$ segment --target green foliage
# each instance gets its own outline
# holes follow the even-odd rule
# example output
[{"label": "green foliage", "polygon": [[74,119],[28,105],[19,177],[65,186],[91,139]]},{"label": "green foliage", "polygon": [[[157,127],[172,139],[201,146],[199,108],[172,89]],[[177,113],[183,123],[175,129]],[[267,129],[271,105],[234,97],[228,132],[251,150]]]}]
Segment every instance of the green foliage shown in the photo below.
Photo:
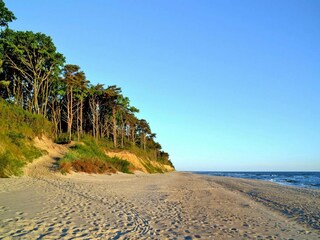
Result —
[{"label": "green foliage", "polygon": [[47,120],[45,118],[38,115],[34,115],[18,107],[8,103],[2,99],[0,99],[0,177],[8,177],[12,175],[19,175],[22,173],[21,169],[26,163],[30,162],[34,159],[40,157],[43,153],[42,151],[33,146],[32,140],[37,136],[41,136],[43,134],[50,135],[52,128],[52,124]]},{"label": "green foliage", "polygon": [[23,136],[23,134],[14,132],[9,132],[6,134],[0,133],[0,144],[2,148],[0,148],[0,177],[8,177],[14,175],[19,175],[22,173],[21,168],[27,163],[41,156],[43,152],[32,145],[32,140]]},{"label": "green foliage", "polygon": [[151,161],[144,161],[146,162],[142,163],[145,168],[146,168],[149,173],[164,173],[164,170],[158,167],[153,166],[150,162]]},{"label": "green foliage", "polygon": [[109,156],[110,160],[111,158],[112,164],[117,170],[121,172],[130,174],[132,173],[130,169],[131,165],[127,160],[121,159],[116,157],[110,158]]},{"label": "green foliage", "polygon": [[0,98],[0,133],[8,133],[12,135],[12,138],[16,134],[26,137],[31,138],[31,139],[37,136],[41,136],[44,133],[52,135],[52,124],[46,119],[42,116],[33,114],[29,112],[22,109],[21,107],[11,104]]},{"label": "green foliage", "polygon": [[113,173],[117,171],[127,173],[131,173],[130,168],[131,164],[127,161],[114,157],[112,158],[107,156],[104,151],[105,147],[105,143],[97,141],[91,137],[86,136],[81,143],[78,143],[72,147],[70,151],[59,161],[59,166],[62,173],[68,172],[72,169],[76,171],[91,173]]},{"label": "green foliage", "polygon": [[3,0],[0,0],[0,27],[8,27],[8,23],[11,22],[16,19],[16,18],[12,12],[7,8],[6,8],[5,4]]},{"label": "green foliage", "polygon": [[15,176],[21,175],[22,171],[21,170],[24,165],[24,162],[18,159],[14,158],[10,151],[8,150],[3,153],[0,153],[0,177],[2,178],[9,177],[13,175],[17,175]]},{"label": "green foliage", "polygon": [[[151,148],[144,150],[136,146],[132,145],[130,147],[129,145],[126,149],[132,153],[143,159],[146,159],[158,162],[162,164],[168,165],[174,168],[173,164],[172,163],[169,159],[169,154],[165,152],[161,151],[156,150],[158,149]],[[153,168],[151,164],[149,168]],[[148,168],[148,167],[149,166],[145,167]]]},{"label": "green foliage", "polygon": [[3,62],[2,67],[4,74],[5,80],[10,80],[10,91],[7,91],[7,99],[12,99],[31,111],[31,112],[43,115],[47,114],[48,99],[50,94],[50,86],[57,79],[65,60],[64,56],[56,51],[56,48],[50,36],[48,36],[42,33],[35,33],[31,31],[15,31],[7,29],[1,32],[0,39],[1,50],[3,55]]},{"label": "green foliage", "polygon": [[54,142],[58,144],[67,144],[71,142],[67,134],[66,133],[62,133],[58,135],[59,136],[55,138]]}]

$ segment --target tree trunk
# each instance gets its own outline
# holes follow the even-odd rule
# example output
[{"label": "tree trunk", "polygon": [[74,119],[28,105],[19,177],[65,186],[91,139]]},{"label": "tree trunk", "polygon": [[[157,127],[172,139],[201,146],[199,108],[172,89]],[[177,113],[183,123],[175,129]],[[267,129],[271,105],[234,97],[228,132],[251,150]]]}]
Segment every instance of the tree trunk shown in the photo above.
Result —
[{"label": "tree trunk", "polygon": [[94,110],[94,102],[90,102],[91,109],[92,115],[92,132],[94,139],[96,136],[95,137],[96,132],[95,127],[96,127],[95,122],[96,122],[95,118],[96,116]]},{"label": "tree trunk", "polygon": [[106,131],[107,139],[110,140],[110,127],[111,123],[108,122],[108,118],[106,124]]},{"label": "tree trunk", "polygon": [[131,136],[133,145],[135,145],[135,128],[133,125],[131,128]]},{"label": "tree trunk", "polygon": [[113,129],[113,139],[114,147],[117,148],[117,133],[116,129],[117,131],[116,126],[116,109],[114,105],[112,109],[112,113]]},{"label": "tree trunk", "polygon": [[83,100],[81,97],[80,104],[80,120],[79,118],[80,122],[80,137],[83,137]]},{"label": "tree trunk", "polygon": [[71,86],[69,91],[70,91],[68,95],[69,98],[67,106],[67,132],[69,140],[73,139],[72,138],[72,130],[73,114],[73,100],[72,102],[73,98],[72,90]]},{"label": "tree trunk", "polygon": [[77,113],[76,119],[77,129],[77,140],[80,141],[80,122],[79,124],[80,120],[79,122],[80,112],[79,114],[80,108],[79,110],[80,106],[78,102],[77,104],[77,109],[76,113]]},{"label": "tree trunk", "polygon": [[96,134],[94,135],[96,135],[96,139],[99,139],[99,134],[100,136],[99,131],[100,133],[99,128],[99,114],[98,105],[96,102],[95,107],[95,116],[96,114],[95,121],[96,119],[95,123],[96,127],[95,125]]},{"label": "tree trunk", "polygon": [[[34,83],[33,89],[34,93],[33,91],[33,105],[34,109],[33,112],[37,114],[41,113],[40,112],[39,106],[38,103],[38,86],[35,84]],[[36,83],[36,80],[35,81]]]},{"label": "tree trunk", "polygon": [[122,124],[121,129],[121,148],[124,148],[124,124]]}]

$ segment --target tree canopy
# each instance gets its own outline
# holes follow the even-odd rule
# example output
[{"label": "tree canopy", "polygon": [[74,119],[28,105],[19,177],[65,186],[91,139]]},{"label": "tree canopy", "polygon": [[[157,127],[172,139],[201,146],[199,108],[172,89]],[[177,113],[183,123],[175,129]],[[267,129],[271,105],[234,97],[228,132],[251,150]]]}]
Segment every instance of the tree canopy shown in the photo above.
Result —
[{"label": "tree canopy", "polygon": [[161,150],[161,145],[155,141],[156,134],[152,132],[149,124],[146,120],[138,118],[135,114],[139,112],[138,108],[131,106],[129,98],[123,95],[120,87],[112,85],[106,87],[102,84],[91,84],[81,67],[75,64],[66,64],[64,56],[58,52],[50,36],[40,33],[35,33],[31,31],[15,31],[8,28],[8,23],[16,19],[13,13],[6,8],[4,2],[0,0],[0,26],[5,27],[0,34],[0,97],[33,113],[44,116],[52,122],[54,127],[53,133],[57,139],[65,135],[68,142],[76,137],[79,141],[85,134],[90,135],[97,139],[104,141],[111,147],[115,149],[122,149],[137,148],[154,156],[155,160],[172,165],[169,159],[169,155]]},{"label": "tree canopy", "polygon": [[3,61],[2,66],[5,80],[10,81],[11,92],[6,94],[11,98],[15,98],[16,101],[22,105],[28,104],[27,108],[34,113],[46,115],[49,94],[52,83],[57,79],[64,62],[64,58],[62,54],[58,53],[52,41],[51,37],[41,33],[34,33],[30,31],[15,31],[7,29],[1,33],[1,41]]}]

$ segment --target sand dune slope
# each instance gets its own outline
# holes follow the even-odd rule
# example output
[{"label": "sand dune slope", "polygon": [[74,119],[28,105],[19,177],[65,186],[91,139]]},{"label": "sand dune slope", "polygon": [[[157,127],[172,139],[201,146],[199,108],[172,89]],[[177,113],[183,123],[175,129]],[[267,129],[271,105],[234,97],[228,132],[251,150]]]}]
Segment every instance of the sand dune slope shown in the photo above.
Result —
[{"label": "sand dune slope", "polygon": [[110,151],[106,152],[106,154],[111,157],[117,157],[128,161],[133,165],[135,169],[141,171],[145,173],[148,173],[148,171],[145,166],[148,164],[152,165],[151,166],[162,170],[162,172],[170,172],[174,171],[174,168],[168,165],[160,163],[156,161],[147,160],[143,160],[143,159],[138,157],[134,154],[131,153],[127,151],[115,152]]}]

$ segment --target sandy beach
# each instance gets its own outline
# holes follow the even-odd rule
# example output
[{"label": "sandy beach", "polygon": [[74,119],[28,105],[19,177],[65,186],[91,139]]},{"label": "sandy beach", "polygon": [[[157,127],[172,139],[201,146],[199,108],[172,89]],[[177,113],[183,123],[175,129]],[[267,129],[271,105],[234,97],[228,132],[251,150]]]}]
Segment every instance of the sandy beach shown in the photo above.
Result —
[{"label": "sandy beach", "polygon": [[319,239],[320,233],[320,191],[301,189],[282,186],[272,183],[259,181],[218,177],[210,177],[186,173],[175,172],[171,173],[150,175],[141,173],[134,174],[94,175],[75,173],[68,175],[62,175],[54,169],[54,160],[64,153],[64,148],[53,150],[49,155],[38,159],[26,169],[26,176],[18,178],[0,179],[0,239],[199,239]]},{"label": "sandy beach", "polygon": [[103,240],[107,239],[138,240],[320,240],[320,44],[320,0],[288,0],[276,1],[260,0],[115,1],[92,0],[88,1],[54,1],[0,0],[0,240]]}]

